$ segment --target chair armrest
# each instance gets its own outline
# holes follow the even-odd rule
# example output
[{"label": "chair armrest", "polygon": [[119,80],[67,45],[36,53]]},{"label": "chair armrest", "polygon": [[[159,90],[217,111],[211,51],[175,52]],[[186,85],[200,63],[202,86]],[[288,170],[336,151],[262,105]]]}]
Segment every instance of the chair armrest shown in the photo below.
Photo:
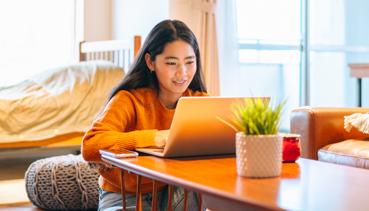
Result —
[{"label": "chair armrest", "polygon": [[301,156],[305,158],[317,159],[317,151],[324,146],[344,140],[349,139],[364,139],[369,137],[369,136],[362,133],[353,128],[349,133],[344,130],[344,116],[356,113],[364,113],[369,112],[369,108],[324,108],[302,107],[293,110],[291,113],[290,124],[291,133],[296,133],[301,135],[301,145],[302,151]]}]

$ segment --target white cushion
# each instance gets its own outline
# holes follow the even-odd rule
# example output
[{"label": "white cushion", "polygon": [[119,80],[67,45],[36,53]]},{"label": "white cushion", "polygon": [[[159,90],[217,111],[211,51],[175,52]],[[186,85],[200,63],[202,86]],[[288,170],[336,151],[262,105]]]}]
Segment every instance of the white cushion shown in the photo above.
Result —
[{"label": "white cushion", "polygon": [[347,140],[333,144],[328,145],[324,147],[318,151],[318,160],[333,163],[369,169],[369,141],[361,140],[355,140],[351,139]]}]

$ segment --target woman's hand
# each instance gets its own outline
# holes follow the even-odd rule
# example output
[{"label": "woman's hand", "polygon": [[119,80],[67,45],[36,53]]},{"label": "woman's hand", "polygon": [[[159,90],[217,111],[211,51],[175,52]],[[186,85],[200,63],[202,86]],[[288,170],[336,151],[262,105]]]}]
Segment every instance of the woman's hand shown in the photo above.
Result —
[{"label": "woman's hand", "polygon": [[161,148],[165,148],[164,147],[168,138],[169,132],[169,130],[158,130],[155,137],[155,147]]}]

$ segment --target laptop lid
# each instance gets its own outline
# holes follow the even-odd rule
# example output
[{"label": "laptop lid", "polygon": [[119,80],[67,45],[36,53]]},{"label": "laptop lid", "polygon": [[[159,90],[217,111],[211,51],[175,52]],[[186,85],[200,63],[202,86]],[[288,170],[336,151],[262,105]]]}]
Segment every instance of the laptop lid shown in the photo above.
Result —
[{"label": "laptop lid", "polygon": [[[208,155],[231,154],[235,153],[235,131],[218,119],[219,117],[226,120],[233,118],[232,113],[232,105],[238,102],[244,102],[245,97],[210,97],[183,97],[179,99],[175,113],[172,122],[167,142],[163,150],[157,149],[136,149],[139,151],[162,157],[178,157],[189,156]],[[269,101],[269,97],[261,97],[268,101]]]}]

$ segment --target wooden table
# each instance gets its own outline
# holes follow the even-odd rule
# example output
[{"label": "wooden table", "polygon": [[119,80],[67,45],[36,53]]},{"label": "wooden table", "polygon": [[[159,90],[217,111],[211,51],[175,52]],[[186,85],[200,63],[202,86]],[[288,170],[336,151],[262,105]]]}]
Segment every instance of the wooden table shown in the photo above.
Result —
[{"label": "wooden table", "polygon": [[236,172],[235,157],[210,157],[194,158],[166,159],[150,156],[140,156],[136,158],[122,159],[103,157],[104,161],[117,167],[147,177],[173,185],[181,186],[187,189],[196,191],[202,194],[204,202],[203,206],[215,210],[244,210],[248,208],[256,210],[369,210],[369,170],[338,165],[300,158],[296,163],[285,163],[280,177],[261,179],[252,179],[238,176]]}]

